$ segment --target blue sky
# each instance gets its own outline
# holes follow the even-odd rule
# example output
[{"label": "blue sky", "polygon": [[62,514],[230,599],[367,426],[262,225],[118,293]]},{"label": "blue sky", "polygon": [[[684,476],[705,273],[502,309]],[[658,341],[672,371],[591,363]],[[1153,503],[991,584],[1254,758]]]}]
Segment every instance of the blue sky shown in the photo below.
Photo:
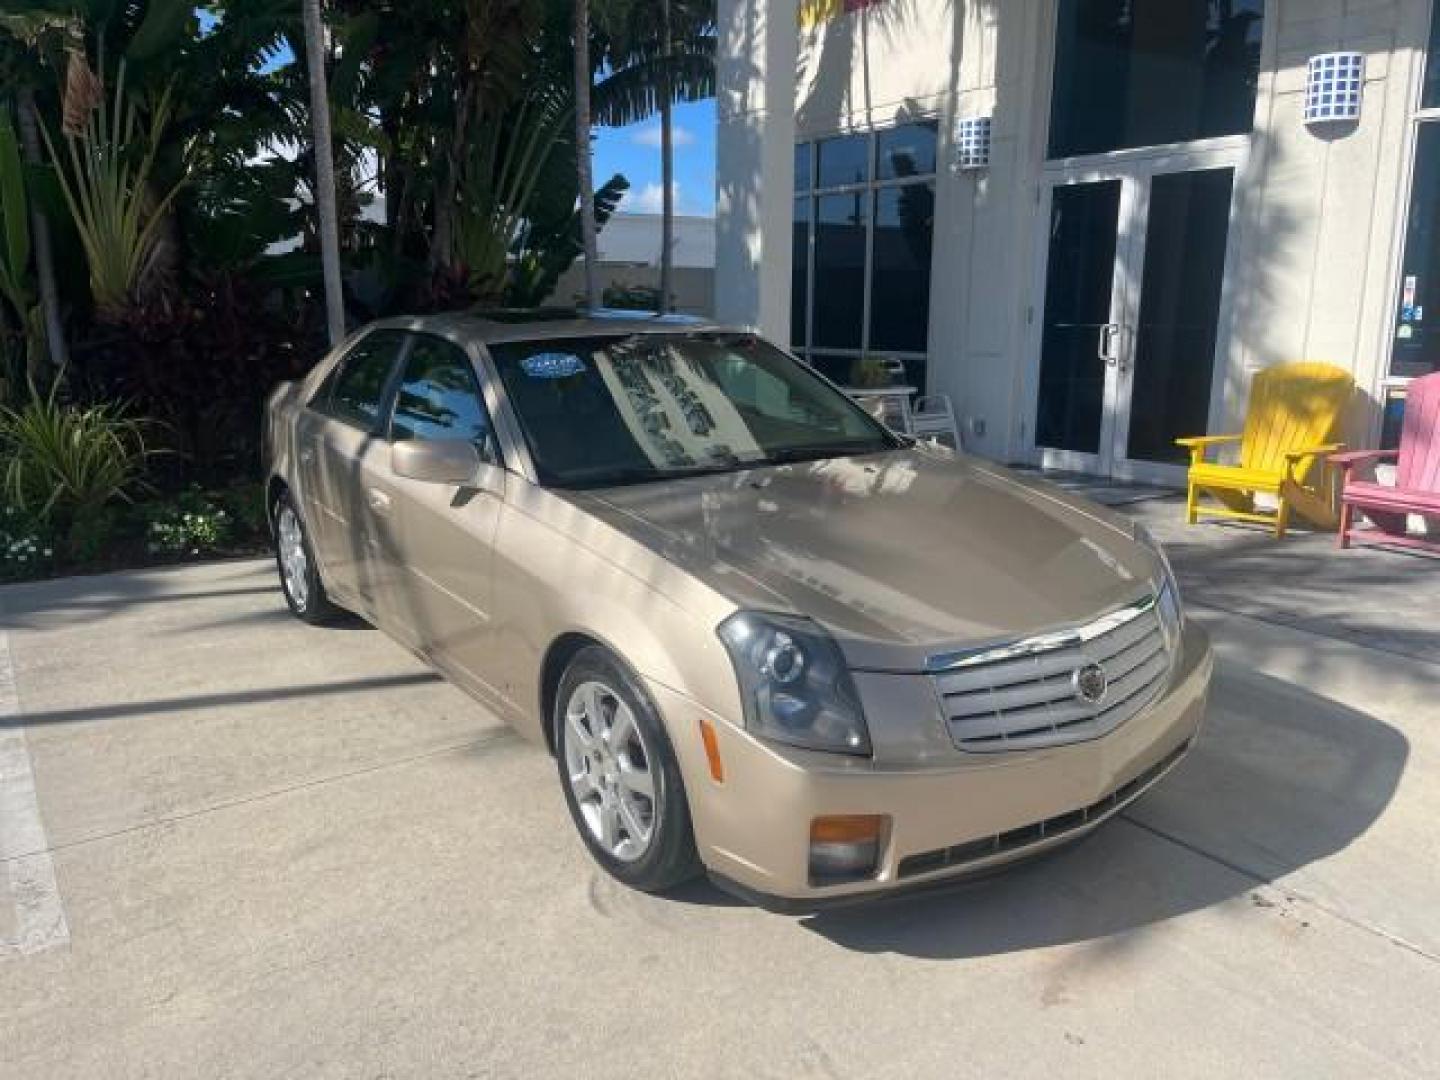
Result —
[{"label": "blue sky", "polygon": [[[632,186],[620,208],[621,212],[659,212],[662,191],[659,143],[659,119],[655,118],[623,128],[600,128],[596,130],[594,170],[597,186],[616,172],[624,174]],[[676,213],[713,216],[715,203],[715,101],[711,100],[677,105],[674,111]]]}]

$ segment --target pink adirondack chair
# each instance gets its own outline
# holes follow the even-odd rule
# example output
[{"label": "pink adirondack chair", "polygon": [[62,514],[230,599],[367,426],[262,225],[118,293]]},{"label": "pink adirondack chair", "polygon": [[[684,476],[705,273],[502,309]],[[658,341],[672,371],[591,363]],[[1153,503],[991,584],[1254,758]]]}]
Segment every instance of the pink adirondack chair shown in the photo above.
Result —
[{"label": "pink adirondack chair", "polygon": [[[1407,534],[1407,514],[1433,515],[1440,521],[1440,372],[1411,381],[1407,390],[1399,450],[1346,452],[1329,456],[1343,471],[1342,505],[1338,543],[1343,549],[1352,543],[1391,544],[1440,552],[1440,540]],[[1392,487],[1356,475],[1359,467],[1388,458],[1397,459],[1396,485]],[[1372,528],[1356,529],[1351,522],[1357,508],[1374,524]]]}]

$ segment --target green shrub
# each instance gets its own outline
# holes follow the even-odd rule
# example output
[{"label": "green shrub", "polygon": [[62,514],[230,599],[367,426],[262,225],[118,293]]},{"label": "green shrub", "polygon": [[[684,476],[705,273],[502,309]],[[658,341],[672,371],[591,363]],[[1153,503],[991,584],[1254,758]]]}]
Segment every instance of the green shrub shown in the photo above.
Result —
[{"label": "green shrub", "polygon": [[54,546],[45,529],[26,515],[17,507],[8,505],[0,509],[0,580],[12,580],[40,576],[53,565]]},{"label": "green shrub", "polygon": [[29,402],[17,409],[0,408],[0,463],[4,463],[3,488],[6,500],[56,537],[65,556],[74,559],[91,559],[108,540],[114,528],[116,503],[129,502],[131,493],[143,486],[143,468],[151,453],[144,438],[145,424],[126,415],[114,404],[77,406],[60,403],[54,391],[43,397],[33,393]]},{"label": "green shrub", "polygon": [[251,542],[268,540],[269,524],[265,502],[265,485],[257,480],[233,485],[217,493],[221,505],[230,515],[236,525],[236,539]]},{"label": "green shrub", "polygon": [[155,504],[145,509],[147,521],[145,537],[147,547],[151,554],[177,555],[199,555],[213,552],[227,546],[233,531],[233,518],[216,499],[197,488],[191,487],[170,501]]}]

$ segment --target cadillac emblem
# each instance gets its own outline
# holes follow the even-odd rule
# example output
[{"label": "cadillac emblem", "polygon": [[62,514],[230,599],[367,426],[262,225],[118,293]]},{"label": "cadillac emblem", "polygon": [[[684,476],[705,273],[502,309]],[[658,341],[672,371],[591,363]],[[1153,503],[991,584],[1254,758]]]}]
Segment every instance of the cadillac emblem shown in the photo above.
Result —
[{"label": "cadillac emblem", "polygon": [[1073,671],[1072,686],[1075,697],[1081,701],[1091,705],[1099,705],[1108,691],[1108,677],[1103,667],[1095,663],[1089,663]]}]

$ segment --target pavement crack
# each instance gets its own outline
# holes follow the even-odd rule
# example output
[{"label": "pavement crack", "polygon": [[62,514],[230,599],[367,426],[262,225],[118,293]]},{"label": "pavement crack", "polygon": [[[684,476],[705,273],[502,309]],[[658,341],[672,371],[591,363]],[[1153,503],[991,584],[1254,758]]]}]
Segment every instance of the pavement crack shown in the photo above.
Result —
[{"label": "pavement crack", "polygon": [[405,766],[436,757],[523,741],[510,728],[500,727],[469,740],[337,773],[316,777],[296,783],[210,804],[182,812],[151,819],[109,831],[95,834],[0,858],[0,866],[38,855],[65,851],[206,816],[218,812],[258,803],[326,785]]},{"label": "pavement crack", "polygon": [[[1440,963],[1440,955],[1373,924],[1357,918],[1287,883],[1283,887],[1286,894],[1325,913],[1335,919],[1363,932],[1376,936],[1431,962]],[[1223,857],[1179,836],[1142,821],[1128,813],[1120,813],[1119,819],[1159,839],[1179,847],[1196,856],[1220,866],[1259,885],[1275,885],[1274,877]]]}]

